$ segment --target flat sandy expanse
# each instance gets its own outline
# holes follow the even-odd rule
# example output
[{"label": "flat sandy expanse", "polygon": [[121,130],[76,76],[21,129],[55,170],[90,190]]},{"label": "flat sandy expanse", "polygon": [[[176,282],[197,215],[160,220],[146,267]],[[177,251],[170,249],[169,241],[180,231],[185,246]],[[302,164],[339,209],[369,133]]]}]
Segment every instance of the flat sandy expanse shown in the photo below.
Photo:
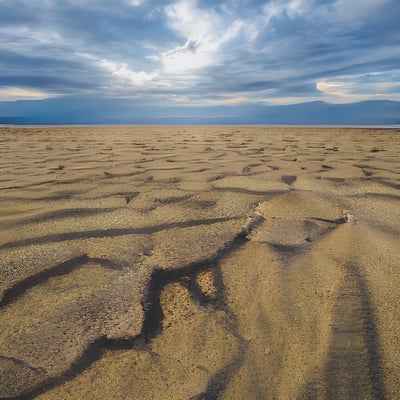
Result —
[{"label": "flat sandy expanse", "polygon": [[231,127],[140,127],[72,128],[0,128],[0,399],[78,400],[125,399],[207,400],[217,399],[399,399],[400,379],[400,130],[352,129]]}]

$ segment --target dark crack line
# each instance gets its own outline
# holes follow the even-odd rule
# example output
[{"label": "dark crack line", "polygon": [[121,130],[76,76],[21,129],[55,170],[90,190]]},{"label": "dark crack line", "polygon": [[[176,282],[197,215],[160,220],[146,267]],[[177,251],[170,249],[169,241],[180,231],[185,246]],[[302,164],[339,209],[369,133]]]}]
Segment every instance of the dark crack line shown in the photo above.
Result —
[{"label": "dark crack line", "polygon": [[0,187],[0,191],[2,190],[21,189],[25,189],[33,187],[35,187],[43,185],[55,183],[56,181],[54,178],[53,180],[49,180],[35,183],[17,186]]},{"label": "dark crack line", "polygon": [[228,187],[213,187],[213,190],[217,191],[226,192],[230,192],[243,194],[250,195],[263,196],[267,198],[274,196],[281,195],[287,193],[287,190],[259,191],[246,189],[242,188]]},{"label": "dark crack line", "polygon": [[314,220],[324,222],[330,223],[338,225],[348,222],[348,217],[346,216],[343,217],[335,219],[330,219],[313,217],[309,217],[310,220]]},{"label": "dark crack line", "polygon": [[19,366],[21,366],[24,368],[26,368],[39,374],[43,374],[46,372],[41,368],[34,367],[29,364],[26,362],[18,358],[9,356],[1,355],[0,356],[0,360],[5,360],[10,361]]},{"label": "dark crack line", "polygon": [[133,234],[143,235],[156,233],[164,230],[168,230],[176,228],[185,228],[206,225],[210,225],[222,222],[226,222],[239,219],[237,217],[223,217],[219,218],[215,218],[166,223],[147,227],[135,228],[118,228],[101,230],[83,231],[54,234],[10,242],[0,245],[0,249],[6,249],[17,248],[32,245],[40,245],[65,241],[92,238],[108,238]]},{"label": "dark crack line", "polygon": [[[207,270],[214,270],[214,279],[219,293],[217,307],[225,310],[228,316],[227,329],[239,340],[239,352],[230,364],[224,367],[209,380],[206,391],[196,398],[207,400],[214,399],[216,394],[221,394],[230,382],[235,371],[243,364],[247,347],[247,341],[237,333],[237,318],[225,303],[225,290],[221,273],[214,267],[224,258],[247,241],[247,234],[262,223],[263,218],[256,218],[246,229],[238,233],[232,241],[228,243],[212,257],[199,262],[191,263],[182,268],[174,270],[157,269],[153,271],[147,291],[147,295],[143,305],[145,312],[143,325],[141,333],[133,339],[109,339],[102,337],[93,341],[73,364],[69,370],[58,376],[47,379],[36,387],[17,396],[7,398],[7,400],[29,400],[75,378],[100,359],[107,348],[115,351],[131,349],[147,350],[149,342],[162,333],[164,316],[160,302],[161,292],[167,284],[181,282],[184,277],[190,277]],[[78,266],[87,261],[87,255],[69,261],[69,268]],[[224,221],[232,218],[223,218]],[[68,268],[68,263],[64,268]]]},{"label": "dark crack line", "polygon": [[100,359],[107,347],[108,339],[102,337],[90,344],[83,355],[78,359],[75,362],[69,370],[59,376],[50,378],[45,381],[33,389],[27,391],[19,395],[11,397],[0,398],[0,400],[32,400],[37,396],[60,385],[73,379],[82,373],[94,363]]},{"label": "dark crack line", "polygon": [[57,192],[52,195],[47,196],[43,197],[8,197],[4,196],[0,197],[1,200],[8,201],[39,202],[46,201],[50,201],[67,200],[72,199],[73,196],[78,195],[85,193],[87,192],[83,190],[81,191],[75,191]]},{"label": "dark crack line", "polygon": [[[214,256],[208,259],[189,264],[185,267],[172,270],[156,269],[153,272],[150,284],[148,288],[148,299],[145,304],[146,314],[145,318],[143,334],[147,342],[148,342],[162,331],[162,323],[163,317],[160,302],[160,295],[166,284],[185,281],[183,278],[188,278],[193,277],[204,271],[214,271],[220,260],[224,259],[234,250],[247,241],[246,234],[258,226],[263,222],[261,218],[254,221],[248,229],[240,232],[236,237],[223,248],[218,251]],[[224,293],[222,278],[216,279],[214,274],[215,285],[220,293]],[[225,307],[225,301],[220,294],[219,299],[216,303],[217,307]],[[196,292],[192,291],[192,295],[196,297]],[[201,298],[199,297],[197,299],[201,304]]]},{"label": "dark crack line", "polygon": [[1,224],[4,227],[10,227],[21,226],[36,223],[51,221],[55,219],[64,219],[74,217],[84,217],[102,214],[109,213],[118,210],[118,208],[73,208],[71,209],[64,209],[46,213],[30,218],[25,218],[22,220],[15,220]]},{"label": "dark crack line", "polygon": [[[217,305],[217,300],[220,296],[217,289],[217,294],[213,296],[208,294],[204,293],[197,281],[198,277],[198,274],[190,276],[190,279],[188,283],[184,282],[184,286],[188,289],[191,296],[192,301],[204,307],[211,305]],[[215,284],[214,285],[216,288]]]},{"label": "dark crack line", "polygon": [[225,329],[233,335],[238,341],[238,352],[233,358],[231,362],[224,366],[209,379],[207,385],[206,390],[198,395],[191,398],[191,400],[214,400],[221,396],[228,386],[236,372],[241,368],[244,363],[248,347],[248,343],[243,336],[240,335],[238,331],[238,320],[232,309],[226,304],[226,290],[220,265],[213,269],[214,277],[214,283],[217,289],[217,293],[216,308],[224,311],[227,316]]},{"label": "dark crack line", "polygon": [[18,282],[9,288],[4,292],[3,297],[0,302],[0,307],[4,307],[18,300],[25,292],[34,287],[45,282],[52,277],[65,275],[87,263],[95,263],[110,269],[120,269],[120,266],[117,265],[108,260],[96,258],[90,258],[85,254],[71,259],[56,265],[50,268],[29,276]]}]

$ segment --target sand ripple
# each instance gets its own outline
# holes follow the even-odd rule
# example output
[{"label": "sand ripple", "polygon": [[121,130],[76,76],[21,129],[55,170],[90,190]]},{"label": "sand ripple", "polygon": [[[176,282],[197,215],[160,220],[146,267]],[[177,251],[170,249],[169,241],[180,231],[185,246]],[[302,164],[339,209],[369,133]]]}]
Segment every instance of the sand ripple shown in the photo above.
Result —
[{"label": "sand ripple", "polygon": [[399,224],[400,172],[400,132],[395,130],[298,128],[166,127],[44,128],[0,128],[0,398],[9,399],[257,399],[393,399],[400,393],[399,340],[400,323]]}]

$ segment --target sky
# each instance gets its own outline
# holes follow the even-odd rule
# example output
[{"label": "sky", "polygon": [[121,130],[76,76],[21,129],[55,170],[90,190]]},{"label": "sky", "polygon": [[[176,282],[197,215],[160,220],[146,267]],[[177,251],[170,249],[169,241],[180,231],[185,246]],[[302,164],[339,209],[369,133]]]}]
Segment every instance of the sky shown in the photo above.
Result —
[{"label": "sky", "polygon": [[317,101],[339,104],[373,100],[400,100],[400,0],[232,0],[220,1],[202,0],[168,1],[148,0],[0,0],[0,102],[23,100],[40,100],[68,97],[79,98],[114,99],[154,108],[170,106],[176,109],[188,107],[237,106],[248,104],[283,105]]}]

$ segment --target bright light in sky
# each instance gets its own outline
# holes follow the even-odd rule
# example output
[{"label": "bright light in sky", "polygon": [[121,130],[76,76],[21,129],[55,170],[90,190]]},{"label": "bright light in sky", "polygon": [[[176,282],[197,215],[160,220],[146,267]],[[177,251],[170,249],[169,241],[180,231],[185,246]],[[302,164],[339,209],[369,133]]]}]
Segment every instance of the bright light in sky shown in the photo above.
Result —
[{"label": "bright light in sky", "polygon": [[147,104],[159,104],[172,98],[176,104],[189,105],[219,104],[236,105],[244,103],[236,99],[246,99],[246,103],[271,104],[286,104],[320,100],[336,103],[353,102],[373,99],[400,100],[400,25],[398,21],[400,2],[396,0],[262,0],[258,1],[232,0],[217,1],[201,0],[162,1],[158,0],[80,0],[51,1],[1,0],[0,8],[0,102],[9,99],[42,99],[48,97],[70,95],[77,96],[89,94],[103,98],[143,98]]},{"label": "bright light in sky", "polygon": [[38,90],[32,90],[15,87],[0,87],[0,101],[5,101],[28,100],[41,100],[52,97],[56,95]]}]

